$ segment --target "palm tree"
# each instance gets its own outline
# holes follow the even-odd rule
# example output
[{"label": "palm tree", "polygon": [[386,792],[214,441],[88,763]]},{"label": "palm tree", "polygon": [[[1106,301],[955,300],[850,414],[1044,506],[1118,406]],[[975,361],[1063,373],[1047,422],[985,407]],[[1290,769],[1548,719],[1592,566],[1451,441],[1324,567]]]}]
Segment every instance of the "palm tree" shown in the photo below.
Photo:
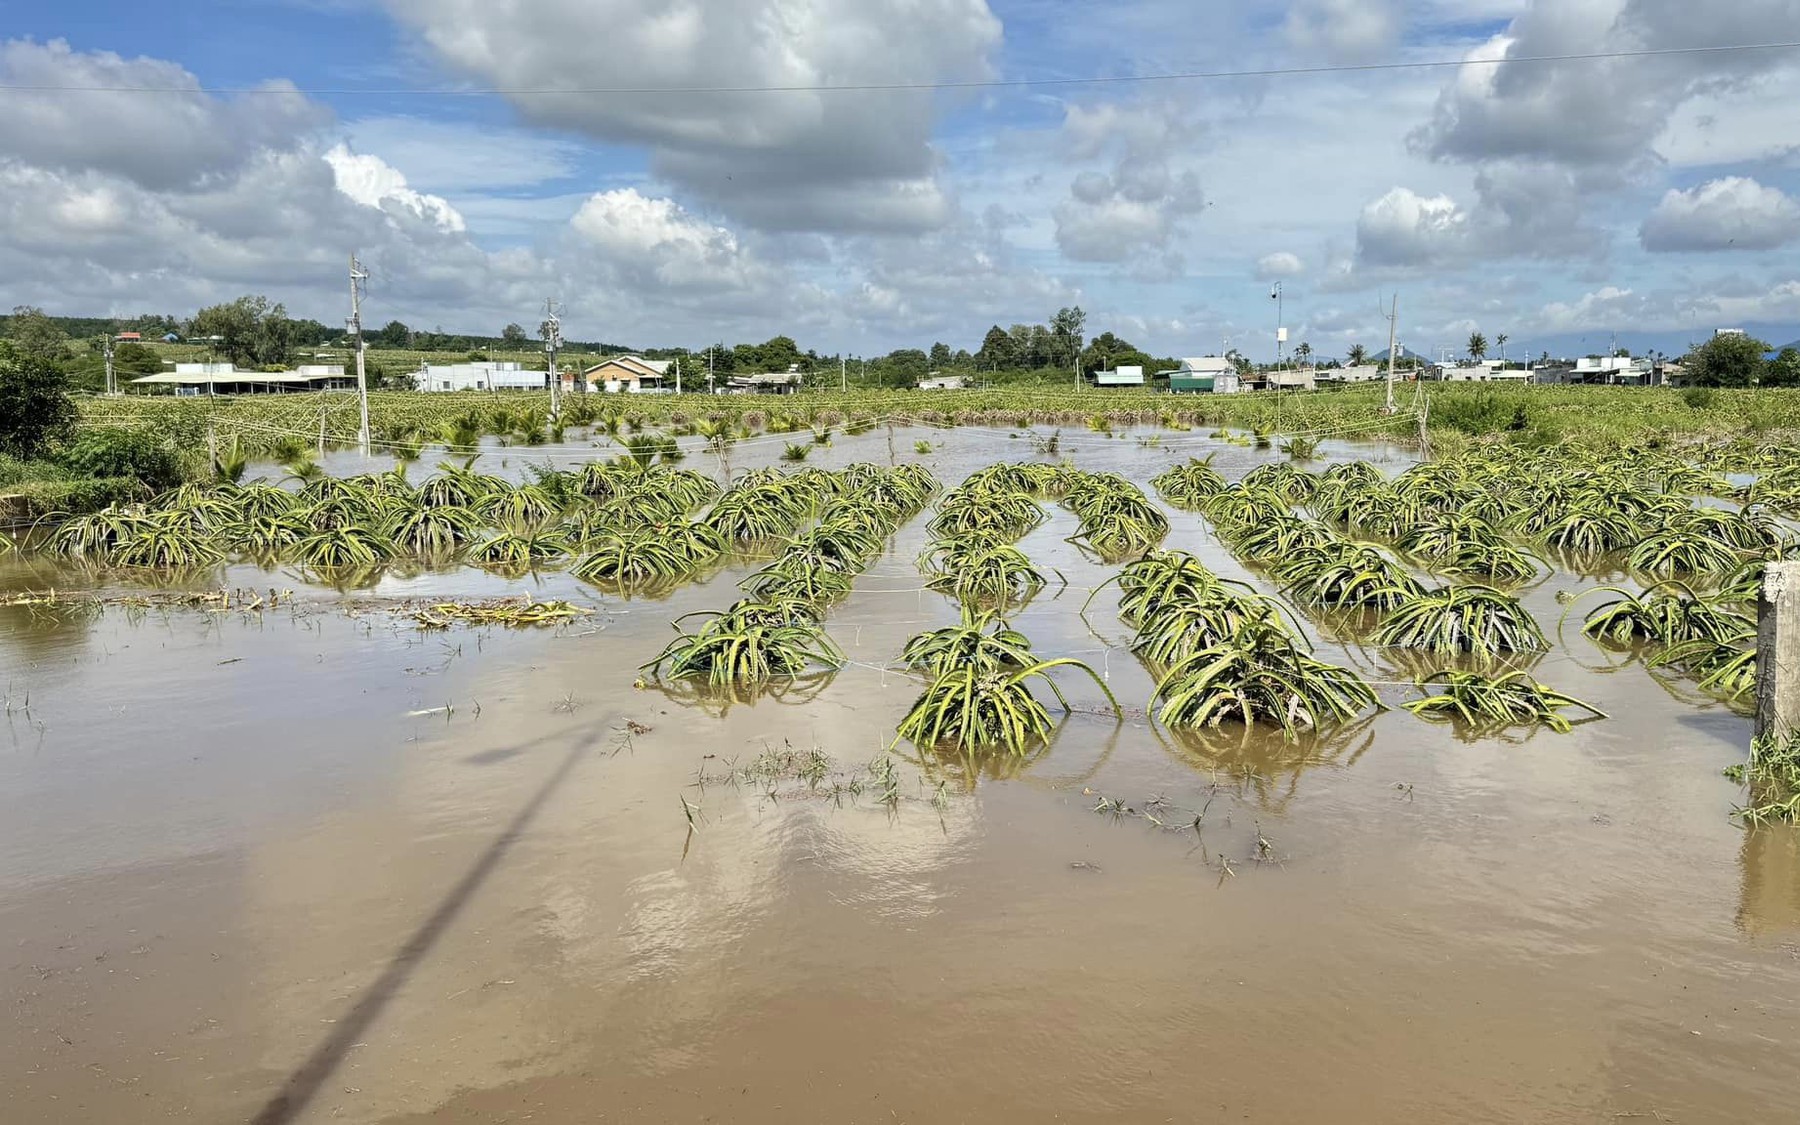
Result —
[{"label": "palm tree", "polygon": [[1508,333],[1501,333],[1496,336],[1496,344],[1500,352],[1500,358],[1504,363],[1505,357],[1505,346],[1509,339]]},{"label": "palm tree", "polygon": [[1468,354],[1473,361],[1480,362],[1485,358],[1487,347],[1487,341],[1485,336],[1479,332],[1472,332],[1469,338],[1467,346]]},{"label": "palm tree", "polygon": [[1296,349],[1295,355],[1304,365],[1312,354],[1312,350],[1309,343],[1303,341]]},{"label": "palm tree", "polygon": [[1364,346],[1358,344],[1353,346],[1348,350],[1346,358],[1348,365],[1354,367],[1363,365],[1367,359],[1367,352]]}]

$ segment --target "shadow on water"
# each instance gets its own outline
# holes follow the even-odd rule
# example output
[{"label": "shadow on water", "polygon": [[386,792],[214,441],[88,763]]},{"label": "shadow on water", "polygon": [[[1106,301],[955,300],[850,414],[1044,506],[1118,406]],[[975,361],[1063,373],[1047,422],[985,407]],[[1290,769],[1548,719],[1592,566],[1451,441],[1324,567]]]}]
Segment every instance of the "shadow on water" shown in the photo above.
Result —
[{"label": "shadow on water", "polygon": [[529,827],[548,800],[559,789],[588,750],[585,736],[596,727],[582,732],[561,762],[432,912],[390,958],[380,976],[365,989],[348,1012],[336,1022],[330,1035],[291,1073],[280,1089],[252,1119],[253,1125],[287,1125],[297,1119],[346,1055],[362,1038],[492,872]]}]

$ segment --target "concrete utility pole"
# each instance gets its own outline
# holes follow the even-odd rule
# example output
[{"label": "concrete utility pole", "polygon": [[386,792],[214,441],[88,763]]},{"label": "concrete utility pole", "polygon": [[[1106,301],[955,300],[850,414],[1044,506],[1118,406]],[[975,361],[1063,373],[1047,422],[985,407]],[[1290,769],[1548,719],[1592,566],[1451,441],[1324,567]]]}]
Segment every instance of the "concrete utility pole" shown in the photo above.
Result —
[{"label": "concrete utility pole", "polygon": [[368,276],[361,268],[356,255],[351,253],[349,274],[352,302],[352,314],[348,322],[355,351],[355,364],[359,403],[359,443],[365,456],[369,453],[371,442],[370,422],[366,380],[365,351],[360,314],[361,286]]},{"label": "concrete utility pole", "polygon": [[546,298],[546,319],[541,330],[548,359],[548,378],[551,400],[550,414],[553,419],[559,417],[561,404],[560,375],[557,369],[557,353],[563,343],[555,300]]},{"label": "concrete utility pole", "polygon": [[1396,410],[1394,399],[1394,389],[1397,336],[1397,308],[1398,298],[1396,293],[1393,299],[1392,310],[1388,315],[1390,330],[1386,379],[1386,398],[1382,413],[1392,415]]},{"label": "concrete utility pole", "polygon": [[103,352],[105,364],[105,392],[108,396],[117,395],[117,387],[114,360],[115,353],[113,338],[110,334],[105,342]]},{"label": "concrete utility pole", "polygon": [[1276,282],[1269,296],[1277,302],[1277,326],[1276,339],[1278,351],[1276,367],[1278,371],[1283,367],[1285,360],[1285,349],[1286,335],[1284,321],[1284,293],[1282,283]]},{"label": "concrete utility pole", "polygon": [[847,391],[847,357],[840,355],[840,392]]},{"label": "concrete utility pole", "polygon": [[682,393],[682,379],[680,358],[678,355],[675,359],[676,386],[675,389],[678,396]]},{"label": "concrete utility pole", "polygon": [[1755,736],[1785,740],[1800,732],[1800,562],[1778,561],[1766,564],[1758,607]]}]

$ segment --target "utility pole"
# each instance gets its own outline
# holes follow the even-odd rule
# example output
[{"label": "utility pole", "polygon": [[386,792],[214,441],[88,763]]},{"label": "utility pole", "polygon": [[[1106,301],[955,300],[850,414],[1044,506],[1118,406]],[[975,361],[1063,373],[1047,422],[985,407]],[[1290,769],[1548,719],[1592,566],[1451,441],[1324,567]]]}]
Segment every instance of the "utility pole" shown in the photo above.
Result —
[{"label": "utility pole", "polygon": [[114,343],[113,338],[110,334],[105,342],[103,352],[105,364],[105,391],[108,396],[117,395],[117,387],[114,360]]},{"label": "utility pole", "polygon": [[840,393],[847,391],[847,357],[840,355]]},{"label": "utility pole", "polygon": [[1277,302],[1277,328],[1276,339],[1278,351],[1276,367],[1278,371],[1283,367],[1285,360],[1285,349],[1286,335],[1284,323],[1284,295],[1282,283],[1276,282],[1269,296]]},{"label": "utility pole", "polygon": [[675,357],[676,386],[675,389],[678,396],[682,393],[682,385],[680,355]]},{"label": "utility pole", "polygon": [[711,394],[715,393],[714,383],[715,381],[714,366],[714,348],[709,345],[708,354],[708,372],[707,377],[708,393]]},{"label": "utility pole", "polygon": [[359,443],[365,456],[370,452],[371,436],[365,365],[365,351],[360,314],[361,285],[369,277],[361,268],[353,252],[350,257],[349,275],[352,301],[352,314],[348,322],[355,351],[355,362],[359,404]]},{"label": "utility pole", "polygon": [[1387,314],[1390,324],[1390,333],[1386,382],[1386,398],[1382,413],[1388,415],[1394,414],[1396,410],[1394,399],[1394,387],[1397,340],[1397,306],[1398,298],[1396,293],[1393,299],[1391,312]]},{"label": "utility pole", "polygon": [[554,300],[546,298],[546,319],[541,329],[548,361],[548,378],[551,402],[550,411],[552,419],[559,418],[561,404],[560,375],[557,368],[557,354],[562,344],[560,321]]}]

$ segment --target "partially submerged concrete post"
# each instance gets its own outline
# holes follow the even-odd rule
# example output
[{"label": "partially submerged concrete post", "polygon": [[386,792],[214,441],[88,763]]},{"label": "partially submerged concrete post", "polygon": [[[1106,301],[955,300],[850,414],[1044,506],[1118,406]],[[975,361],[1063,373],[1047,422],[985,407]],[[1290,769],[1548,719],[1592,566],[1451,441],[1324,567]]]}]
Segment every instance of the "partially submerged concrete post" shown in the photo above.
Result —
[{"label": "partially submerged concrete post", "polygon": [[1755,736],[1784,739],[1800,731],[1800,562],[1776,561],[1766,565],[1758,609]]}]

